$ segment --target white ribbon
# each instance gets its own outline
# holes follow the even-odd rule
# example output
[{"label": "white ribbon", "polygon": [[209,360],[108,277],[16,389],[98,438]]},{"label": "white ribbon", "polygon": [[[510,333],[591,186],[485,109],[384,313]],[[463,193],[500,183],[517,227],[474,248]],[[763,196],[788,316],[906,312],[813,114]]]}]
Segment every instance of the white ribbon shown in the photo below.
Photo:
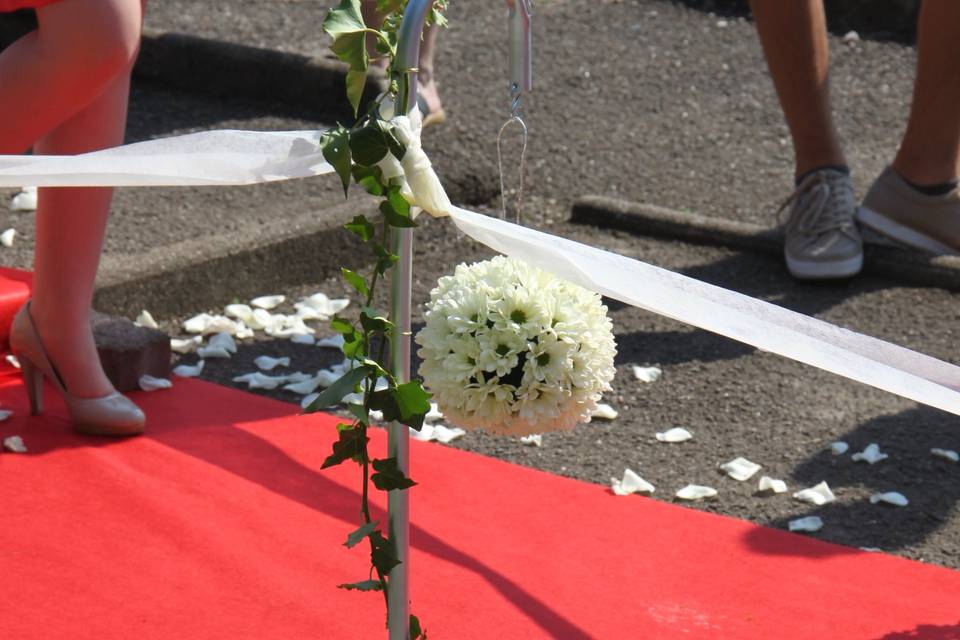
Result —
[{"label": "white ribbon", "polygon": [[[960,415],[960,367],[777,306],[626,257],[452,206],[449,215],[463,232],[496,251],[519,258],[591,290],[632,305],[864,383],[916,401]],[[318,149],[319,132],[278,132],[215,131],[146,142],[72,157],[46,156],[0,156],[0,186],[133,186],[236,185],[321,175],[332,171]]]}]

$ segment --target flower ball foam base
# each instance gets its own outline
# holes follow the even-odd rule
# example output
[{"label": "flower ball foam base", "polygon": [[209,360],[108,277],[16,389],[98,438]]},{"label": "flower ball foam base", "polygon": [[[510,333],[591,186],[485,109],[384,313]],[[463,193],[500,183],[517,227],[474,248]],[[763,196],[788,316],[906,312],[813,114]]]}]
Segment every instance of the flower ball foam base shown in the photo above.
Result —
[{"label": "flower ball foam base", "polygon": [[516,259],[497,257],[484,262],[457,266],[454,275],[441,278],[431,294],[424,327],[416,337],[422,362],[419,372],[444,414],[455,424],[502,434],[521,435],[572,429],[578,422],[588,422],[603,392],[610,389],[616,351],[611,322],[599,296]]}]

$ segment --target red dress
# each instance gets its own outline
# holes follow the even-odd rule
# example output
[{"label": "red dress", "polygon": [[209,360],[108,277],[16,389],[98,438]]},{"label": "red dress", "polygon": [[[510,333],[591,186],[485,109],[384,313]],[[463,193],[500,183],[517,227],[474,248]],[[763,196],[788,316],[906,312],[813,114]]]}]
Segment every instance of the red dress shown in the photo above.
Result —
[{"label": "red dress", "polygon": [[52,4],[59,0],[0,0],[0,12],[11,12],[20,9],[33,9]]}]

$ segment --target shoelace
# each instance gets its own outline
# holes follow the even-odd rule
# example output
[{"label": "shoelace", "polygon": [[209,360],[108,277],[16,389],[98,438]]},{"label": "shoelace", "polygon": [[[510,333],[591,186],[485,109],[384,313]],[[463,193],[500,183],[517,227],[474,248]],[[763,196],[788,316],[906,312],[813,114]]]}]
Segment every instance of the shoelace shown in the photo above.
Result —
[{"label": "shoelace", "polygon": [[[851,228],[852,220],[849,209],[840,194],[840,189],[833,187],[827,171],[818,171],[805,178],[779,208],[777,212],[778,222],[803,234],[816,236],[834,230],[843,230]],[[784,222],[783,212],[795,202],[799,205],[792,208],[789,218]]]}]

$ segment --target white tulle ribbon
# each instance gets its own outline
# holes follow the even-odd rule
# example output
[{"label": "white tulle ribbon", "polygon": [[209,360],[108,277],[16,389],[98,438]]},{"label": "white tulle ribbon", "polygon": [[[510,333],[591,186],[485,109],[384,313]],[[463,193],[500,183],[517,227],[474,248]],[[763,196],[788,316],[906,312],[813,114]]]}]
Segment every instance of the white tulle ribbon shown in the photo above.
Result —
[{"label": "white tulle ribbon", "polygon": [[[416,152],[401,165],[417,206],[441,213],[447,211],[461,231],[502,254],[514,256],[588,289],[626,303],[852,379],[960,416],[960,367],[777,306],[632,259],[538,231],[448,205],[437,194],[443,190],[426,175],[433,171]],[[76,156],[0,156],[0,187],[39,186],[144,186],[239,185],[321,175],[332,171],[318,150],[319,131],[279,132],[213,131],[152,141]],[[411,121],[409,143],[418,139],[418,127]]]}]

